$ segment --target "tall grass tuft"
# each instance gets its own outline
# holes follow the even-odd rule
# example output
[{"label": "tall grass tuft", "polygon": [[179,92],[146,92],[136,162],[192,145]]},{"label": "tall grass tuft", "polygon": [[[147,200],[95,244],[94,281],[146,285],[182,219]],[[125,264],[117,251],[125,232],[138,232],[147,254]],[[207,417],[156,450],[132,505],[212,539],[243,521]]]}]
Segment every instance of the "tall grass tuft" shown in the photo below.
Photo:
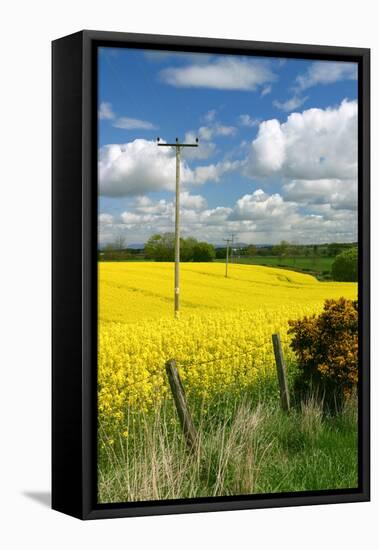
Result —
[{"label": "tall grass tuft", "polygon": [[99,426],[98,502],[127,502],[187,498],[346,488],[357,487],[357,427],[356,400],[352,396],[338,414],[327,414],[319,400],[310,397],[297,408],[286,415],[275,401],[256,401],[247,392],[243,397],[219,399],[214,405],[197,406],[195,419],[199,435],[199,447],[192,453],[186,446],[172,401],[166,401],[152,413],[128,413],[128,423],[123,434],[110,438],[103,426]]}]

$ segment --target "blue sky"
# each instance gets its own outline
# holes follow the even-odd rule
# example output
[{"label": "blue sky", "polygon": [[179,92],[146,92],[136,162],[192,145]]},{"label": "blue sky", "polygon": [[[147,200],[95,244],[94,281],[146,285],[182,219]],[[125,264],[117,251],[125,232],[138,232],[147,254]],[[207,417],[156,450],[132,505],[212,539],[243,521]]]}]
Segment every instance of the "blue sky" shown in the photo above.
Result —
[{"label": "blue sky", "polygon": [[179,53],[140,50],[101,48],[99,54],[99,235],[101,245],[123,236],[128,244],[144,242],[153,233],[173,230],[175,166],[174,150],[156,146],[156,136],[165,141],[183,140],[190,142],[199,136],[200,144],[197,150],[184,150],[182,162],[182,234],[194,236],[218,244],[230,233],[236,234],[239,241],[255,243],[274,243],[284,239],[297,243],[337,241],[344,242],[357,240],[357,71],[356,64],[287,59]]}]

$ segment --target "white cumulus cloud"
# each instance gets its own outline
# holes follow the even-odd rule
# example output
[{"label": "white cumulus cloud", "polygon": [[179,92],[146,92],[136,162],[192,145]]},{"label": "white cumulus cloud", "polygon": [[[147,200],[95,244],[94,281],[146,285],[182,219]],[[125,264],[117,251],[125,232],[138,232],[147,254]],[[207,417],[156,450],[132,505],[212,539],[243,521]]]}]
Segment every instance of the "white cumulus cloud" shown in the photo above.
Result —
[{"label": "white cumulus cloud", "polygon": [[147,130],[156,129],[157,127],[153,124],[151,122],[134,118],[125,117],[121,117],[114,121],[113,126],[117,128],[124,129],[136,129]]},{"label": "white cumulus cloud", "polygon": [[108,213],[100,213],[98,218],[99,224],[108,225],[110,225],[114,223],[114,216]]},{"label": "white cumulus cloud", "polygon": [[99,119],[104,120],[111,120],[115,118],[115,115],[113,111],[111,103],[107,102],[102,102],[99,107],[98,114]]},{"label": "white cumulus cloud", "polygon": [[206,208],[207,202],[205,198],[200,195],[192,195],[187,191],[183,191],[185,192],[180,193],[180,204],[182,208],[192,209],[197,211],[202,210]]},{"label": "white cumulus cloud", "polygon": [[267,85],[263,87],[260,95],[263,97],[266,95],[270,94],[272,90],[272,86],[271,85]]},{"label": "white cumulus cloud", "polygon": [[133,129],[150,130],[158,128],[151,122],[135,118],[125,117],[117,117],[110,102],[101,102],[98,112],[98,116],[100,120],[108,120],[113,121],[112,124],[113,127],[123,129]]},{"label": "white cumulus cloud", "polygon": [[259,125],[260,121],[258,118],[254,118],[252,117],[248,114],[242,114],[238,116],[238,121],[241,126],[250,127],[255,127]]},{"label": "white cumulus cloud", "polygon": [[200,185],[209,181],[218,182],[224,173],[234,171],[238,169],[240,165],[240,161],[220,161],[219,163],[201,166],[197,166],[192,173],[188,175],[187,182],[192,183],[196,185]]},{"label": "white cumulus cloud", "polygon": [[277,100],[273,100],[273,105],[277,108],[286,112],[294,111],[300,107],[306,102],[308,98],[307,96],[303,97],[301,97],[295,94],[293,97],[285,101],[281,102]]},{"label": "white cumulus cloud", "polygon": [[209,141],[217,136],[232,136],[236,134],[237,128],[233,126],[224,125],[220,124],[216,124],[212,126],[201,126],[198,131],[198,136],[200,140]]},{"label": "white cumulus cloud", "polygon": [[343,80],[356,80],[358,67],[357,63],[345,62],[323,61],[319,61],[311,64],[307,71],[303,74],[297,76],[296,81],[297,89],[304,90],[316,85],[321,84],[325,85],[334,83]]},{"label": "white cumulus cloud", "polygon": [[[183,237],[190,235],[200,239],[220,244],[227,233],[235,233],[237,240],[249,243],[276,243],[283,239],[296,242],[319,243],[334,240],[349,242],[356,240],[357,228],[356,211],[347,210],[334,207],[328,203],[313,203],[312,212],[303,212],[300,208],[302,201],[295,201],[278,193],[268,194],[260,188],[239,198],[232,207],[220,206],[208,208],[205,199],[200,195],[192,195],[185,191],[181,195],[181,228]],[[173,231],[175,212],[174,200],[154,200],[145,196],[138,196],[125,212],[116,218],[109,214],[102,214],[102,219],[106,221],[113,220],[113,224],[99,224],[100,243],[104,243],[115,239],[120,234],[124,235],[128,243],[143,243],[154,233]],[[308,196],[301,200],[308,201],[313,199]]]},{"label": "white cumulus cloud", "polygon": [[254,176],[257,174],[268,175],[281,169],[286,159],[286,138],[281,125],[276,118],[271,120],[263,121],[260,125],[258,135],[252,143],[252,148],[246,169],[246,174]]},{"label": "white cumulus cloud", "polygon": [[291,216],[295,213],[297,207],[296,203],[284,201],[282,197],[277,193],[270,195],[266,194],[263,190],[259,189],[250,194],[246,194],[237,201],[233,210],[229,217],[232,220],[251,220],[255,222],[260,222],[265,221],[271,224],[275,225],[281,222],[290,220]]},{"label": "white cumulus cloud", "polygon": [[[99,192],[101,196],[116,197],[139,196],[149,192],[164,191],[173,191],[175,186],[176,162],[175,153],[172,148],[157,146],[156,142],[142,139],[138,139],[125,144],[112,144],[103,146],[99,152],[98,172],[99,176]],[[224,161],[214,164],[197,166],[193,170],[189,167],[185,159],[181,160],[181,181],[183,185],[201,185],[209,181],[218,182],[224,173],[237,169],[239,165],[238,161]]]},{"label": "white cumulus cloud", "polygon": [[[99,152],[98,172],[99,176],[99,193],[104,196],[115,197],[139,195],[151,191],[174,190],[176,162],[174,152],[168,147],[158,147],[155,141],[148,141],[141,138],[125,144],[112,144],[103,146]],[[191,171],[183,161],[181,167],[183,179],[192,177]]]},{"label": "white cumulus cloud", "polygon": [[[191,159],[206,159],[213,155],[216,149],[215,143],[211,141],[207,141],[203,136],[202,140],[201,137],[197,147],[185,148],[182,149],[182,158],[190,160]],[[195,143],[196,138],[199,138],[199,132],[189,131],[185,133],[184,143]]]},{"label": "white cumulus cloud", "polygon": [[288,200],[296,201],[300,204],[312,205],[329,204],[332,208],[337,209],[352,210],[356,212],[358,195],[357,190],[357,180],[325,179],[321,180],[294,180],[288,183],[283,186],[283,196]]},{"label": "white cumulus cloud", "polygon": [[244,170],[245,174],[251,177],[264,176],[278,176],[296,179],[352,179],[356,177],[357,171],[357,102],[344,100],[338,107],[323,109],[314,108],[289,115],[286,122],[281,123],[276,119],[265,121],[260,124],[258,134],[251,144],[250,154],[245,164]]},{"label": "white cumulus cloud", "polygon": [[217,111],[216,109],[212,109],[208,111],[207,112],[203,118],[206,123],[210,123],[214,121],[217,113]]},{"label": "white cumulus cloud", "polygon": [[269,65],[266,61],[229,57],[219,57],[202,64],[196,63],[181,67],[172,67],[164,69],[160,73],[161,80],[166,83],[178,87],[198,87],[231,90],[256,90],[260,85],[277,80]]}]

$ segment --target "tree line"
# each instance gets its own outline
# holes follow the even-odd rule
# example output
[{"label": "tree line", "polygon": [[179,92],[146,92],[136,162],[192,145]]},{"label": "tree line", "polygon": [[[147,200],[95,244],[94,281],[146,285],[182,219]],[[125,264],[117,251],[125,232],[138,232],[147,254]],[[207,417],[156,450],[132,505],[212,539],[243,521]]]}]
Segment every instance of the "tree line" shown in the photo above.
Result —
[{"label": "tree line", "polygon": [[[358,248],[356,243],[333,243],[302,245],[293,244],[283,240],[277,245],[234,245],[232,253],[235,259],[259,257],[277,257],[279,266],[285,266],[286,257],[294,259],[304,257],[320,258],[325,257],[334,258],[331,268],[331,277],[337,281],[358,281]],[[113,243],[108,243],[99,253],[99,259],[105,261],[148,260],[159,262],[169,262],[174,261],[175,233],[153,234],[141,249],[131,249],[127,247],[124,237],[117,237]],[[210,262],[216,259],[226,259],[226,247],[217,247],[204,241],[199,241],[193,237],[189,237],[180,239],[180,261],[185,262]]]},{"label": "tree line", "polygon": [[[144,248],[145,258],[156,261],[174,261],[175,253],[174,254],[175,236],[173,233],[165,233],[163,234],[156,234],[150,237],[146,243]],[[180,238],[180,260],[184,262],[208,262],[213,260],[216,256],[216,251],[213,245],[206,242],[199,241],[191,236],[187,238]]]},{"label": "tree line", "polygon": [[[308,244],[296,244],[283,240],[279,243],[274,245],[256,245],[252,244],[241,246],[236,246],[234,250],[236,255],[242,257],[262,257],[273,256],[281,258],[310,257],[326,257],[333,258],[344,251],[356,246],[356,243],[340,243]],[[218,247],[216,250],[216,258],[221,259],[226,258],[226,247]]]}]

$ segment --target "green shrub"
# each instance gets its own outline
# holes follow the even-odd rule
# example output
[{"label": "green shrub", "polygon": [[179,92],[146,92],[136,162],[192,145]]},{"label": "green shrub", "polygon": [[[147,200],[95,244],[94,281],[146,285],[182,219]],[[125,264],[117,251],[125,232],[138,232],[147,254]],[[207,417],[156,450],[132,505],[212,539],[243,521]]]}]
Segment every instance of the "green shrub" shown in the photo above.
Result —
[{"label": "green shrub", "polygon": [[355,247],[350,249],[343,252],[336,257],[332,265],[331,270],[333,279],[337,281],[353,282],[358,280],[358,251],[357,247]]}]

